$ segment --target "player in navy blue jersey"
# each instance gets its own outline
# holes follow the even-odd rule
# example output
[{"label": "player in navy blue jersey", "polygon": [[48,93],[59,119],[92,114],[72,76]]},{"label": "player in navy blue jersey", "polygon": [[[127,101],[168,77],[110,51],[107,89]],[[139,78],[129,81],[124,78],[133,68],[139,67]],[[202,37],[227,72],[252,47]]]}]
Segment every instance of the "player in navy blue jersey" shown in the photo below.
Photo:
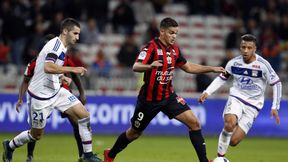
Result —
[{"label": "player in navy blue jersey", "polygon": [[172,80],[174,76],[174,72],[177,67],[188,73],[205,73],[209,72],[224,73],[225,69],[221,67],[214,67],[195,64],[187,61],[182,55],[178,47],[174,44],[178,33],[178,23],[171,18],[164,18],[160,24],[160,37],[152,40],[141,50],[137,59],[133,66],[133,71],[138,72],[144,72],[144,84],[139,93],[135,111],[133,116],[131,119],[131,127],[120,135],[112,148],[104,150],[104,162],[112,162],[118,153],[124,149],[127,145],[139,137],[154,117],[161,111],[171,119],[173,118],[183,123],[188,127],[190,139],[195,149],[200,162],[208,162],[206,155],[206,148],[204,139],[201,132],[201,126],[199,121],[182,97],[178,96],[174,91],[172,87]]}]

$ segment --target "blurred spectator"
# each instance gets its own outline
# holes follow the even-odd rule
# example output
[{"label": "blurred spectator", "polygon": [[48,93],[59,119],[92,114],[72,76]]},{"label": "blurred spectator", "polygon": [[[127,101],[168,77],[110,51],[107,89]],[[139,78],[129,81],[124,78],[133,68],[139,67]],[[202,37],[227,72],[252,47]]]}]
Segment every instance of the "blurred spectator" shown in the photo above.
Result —
[{"label": "blurred spectator", "polygon": [[152,3],[156,13],[163,13],[163,9],[165,5],[169,3],[169,0],[152,0]]},{"label": "blurred spectator", "polygon": [[132,5],[135,15],[136,20],[139,24],[144,23],[148,23],[152,22],[152,21],[155,16],[155,11],[151,2],[150,1],[142,0],[135,0],[132,4]]},{"label": "blurred spectator", "polygon": [[43,24],[41,23],[37,23],[35,27],[34,32],[27,37],[27,40],[25,45],[24,52],[23,56],[24,64],[27,64],[34,58],[38,55],[40,51],[43,46],[43,42],[39,41],[43,39],[44,35],[44,31]]},{"label": "blurred spectator", "polygon": [[252,34],[258,38],[260,33],[260,28],[258,26],[257,21],[253,18],[249,18],[247,22],[246,29],[246,33]]},{"label": "blurred spectator", "polygon": [[159,37],[159,32],[158,25],[155,19],[153,21],[149,23],[147,30],[145,34],[145,38],[144,41],[146,42],[151,40],[155,38],[155,37]]},{"label": "blurred spectator", "polygon": [[109,78],[111,69],[112,69],[112,64],[108,61],[110,60],[107,60],[103,51],[103,50],[100,49],[97,54],[96,57],[95,61],[92,65],[93,70],[95,70],[97,74],[97,76],[102,77],[104,77]]},{"label": "blurred spectator", "polygon": [[105,30],[106,23],[108,22],[108,5],[110,1],[111,0],[86,0],[86,4],[85,8],[87,9],[87,17],[91,17],[95,18],[98,25],[97,25],[100,32],[104,32]]},{"label": "blurred spectator", "polygon": [[130,2],[127,0],[121,0],[121,1],[118,6],[114,9],[112,17],[112,20],[113,28],[115,32],[125,34],[132,33],[136,24],[136,21],[134,12],[132,8],[128,2]]},{"label": "blurred spectator", "polygon": [[53,19],[50,24],[48,28],[45,32],[45,34],[53,34],[57,36],[61,33],[59,31],[61,23],[64,18],[63,12],[59,12],[61,11],[57,12],[56,15],[55,13]]},{"label": "blurred spectator", "polygon": [[3,41],[2,40],[1,38],[0,41],[0,65],[7,64],[9,60],[8,57],[9,59],[9,54],[10,50],[9,46],[5,45]]},{"label": "blurred spectator", "polygon": [[117,54],[117,58],[118,62],[121,67],[132,67],[138,55],[139,49],[138,45],[135,43],[134,34],[128,34],[123,44],[121,45],[119,53]]},{"label": "blurred spectator", "polygon": [[241,19],[238,19],[232,28],[232,30],[228,33],[226,38],[225,41],[225,48],[228,49],[232,50],[235,49],[239,49],[240,39],[243,34],[243,23]]},{"label": "blurred spectator", "polygon": [[225,56],[221,61],[220,66],[224,68],[226,67],[226,65],[228,62],[229,61],[233,58],[235,57],[234,51],[236,50],[229,50],[229,49],[225,51]]},{"label": "blurred spectator", "polygon": [[[196,88],[197,92],[203,92],[209,85],[212,81],[212,79],[208,74],[202,73],[200,74],[196,74],[196,78],[195,76],[196,82]],[[203,65],[207,65],[206,60],[202,60],[200,64]]]},{"label": "blurred spectator", "polygon": [[277,34],[273,29],[272,26],[266,26],[265,28],[264,26],[263,32],[260,36],[260,46],[261,52],[263,56],[271,65],[274,69],[276,73],[277,72],[281,69],[281,55],[280,57],[281,52],[281,48],[279,38]]},{"label": "blurred spectator", "polygon": [[84,65],[82,58],[83,58],[81,51],[74,47],[73,47],[69,49],[68,48],[67,54],[75,65],[75,67],[81,66],[82,67],[87,67],[85,63]]},{"label": "blurred spectator", "polygon": [[83,43],[90,45],[92,45],[98,43],[99,36],[99,32],[97,26],[96,20],[93,18],[89,18],[86,24],[82,27],[80,35],[80,42]]}]

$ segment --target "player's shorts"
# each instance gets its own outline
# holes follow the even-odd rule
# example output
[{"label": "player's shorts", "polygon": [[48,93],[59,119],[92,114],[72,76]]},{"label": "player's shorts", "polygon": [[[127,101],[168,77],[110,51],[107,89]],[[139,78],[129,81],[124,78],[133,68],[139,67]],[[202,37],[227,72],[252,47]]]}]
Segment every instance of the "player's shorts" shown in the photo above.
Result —
[{"label": "player's shorts", "polygon": [[64,88],[60,88],[59,92],[53,97],[51,99],[45,100],[41,100],[34,98],[30,95],[30,101],[28,101],[30,109],[29,117],[30,119],[29,123],[32,128],[44,128],[46,124],[47,120],[47,119],[54,109],[56,109],[60,111],[60,112],[64,112],[65,111],[71,107],[81,102],[75,96],[67,90]]},{"label": "player's shorts", "polygon": [[178,115],[190,109],[189,107],[183,98],[178,96],[174,93],[169,97],[169,99],[161,101],[156,102],[146,101],[144,99],[138,98],[136,106],[133,117],[131,119],[131,124],[134,129],[139,131],[143,131],[148,126],[150,122],[160,111],[162,112],[169,117],[169,119],[175,118]]},{"label": "player's shorts", "polygon": [[234,114],[237,116],[238,120],[238,126],[247,134],[254,122],[259,113],[257,109],[254,107],[250,105],[248,105],[244,103],[238,99],[232,96],[229,96],[228,100],[225,107],[223,114],[223,118],[225,114]]}]

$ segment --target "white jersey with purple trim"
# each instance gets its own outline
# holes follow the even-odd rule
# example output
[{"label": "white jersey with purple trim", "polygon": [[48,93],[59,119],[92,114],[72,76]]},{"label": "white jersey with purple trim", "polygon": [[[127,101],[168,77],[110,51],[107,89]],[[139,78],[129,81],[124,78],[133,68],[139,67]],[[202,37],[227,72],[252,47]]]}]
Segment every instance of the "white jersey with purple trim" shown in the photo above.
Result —
[{"label": "white jersey with purple trim", "polygon": [[49,74],[44,72],[44,63],[47,62],[52,62],[58,65],[63,66],[65,55],[67,48],[65,48],[59,37],[56,37],[47,42],[40,52],[38,57],[36,61],[35,71],[28,88],[28,92],[32,93],[32,95],[41,99],[45,99],[50,98],[57,94],[61,86],[59,78],[59,76],[63,74]]},{"label": "white jersey with purple trim", "polygon": [[[264,102],[264,95],[267,84],[273,85],[281,81],[267,60],[256,54],[256,59],[254,62],[247,64],[243,61],[243,57],[241,56],[236,57],[228,62],[225,68],[228,73],[233,77],[233,85],[230,89],[230,95],[235,97],[247,103],[257,107],[258,109],[262,109]],[[223,80],[227,80],[228,78],[221,74],[220,76]],[[281,96],[281,94],[278,95]]]}]

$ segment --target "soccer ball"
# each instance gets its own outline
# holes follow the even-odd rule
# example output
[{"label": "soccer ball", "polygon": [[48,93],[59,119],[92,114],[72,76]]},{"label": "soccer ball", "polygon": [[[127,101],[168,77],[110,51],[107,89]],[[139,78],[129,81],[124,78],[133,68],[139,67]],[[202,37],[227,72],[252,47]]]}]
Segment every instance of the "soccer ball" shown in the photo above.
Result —
[{"label": "soccer ball", "polygon": [[229,160],[227,158],[223,157],[218,157],[214,159],[213,162],[229,162]]}]

